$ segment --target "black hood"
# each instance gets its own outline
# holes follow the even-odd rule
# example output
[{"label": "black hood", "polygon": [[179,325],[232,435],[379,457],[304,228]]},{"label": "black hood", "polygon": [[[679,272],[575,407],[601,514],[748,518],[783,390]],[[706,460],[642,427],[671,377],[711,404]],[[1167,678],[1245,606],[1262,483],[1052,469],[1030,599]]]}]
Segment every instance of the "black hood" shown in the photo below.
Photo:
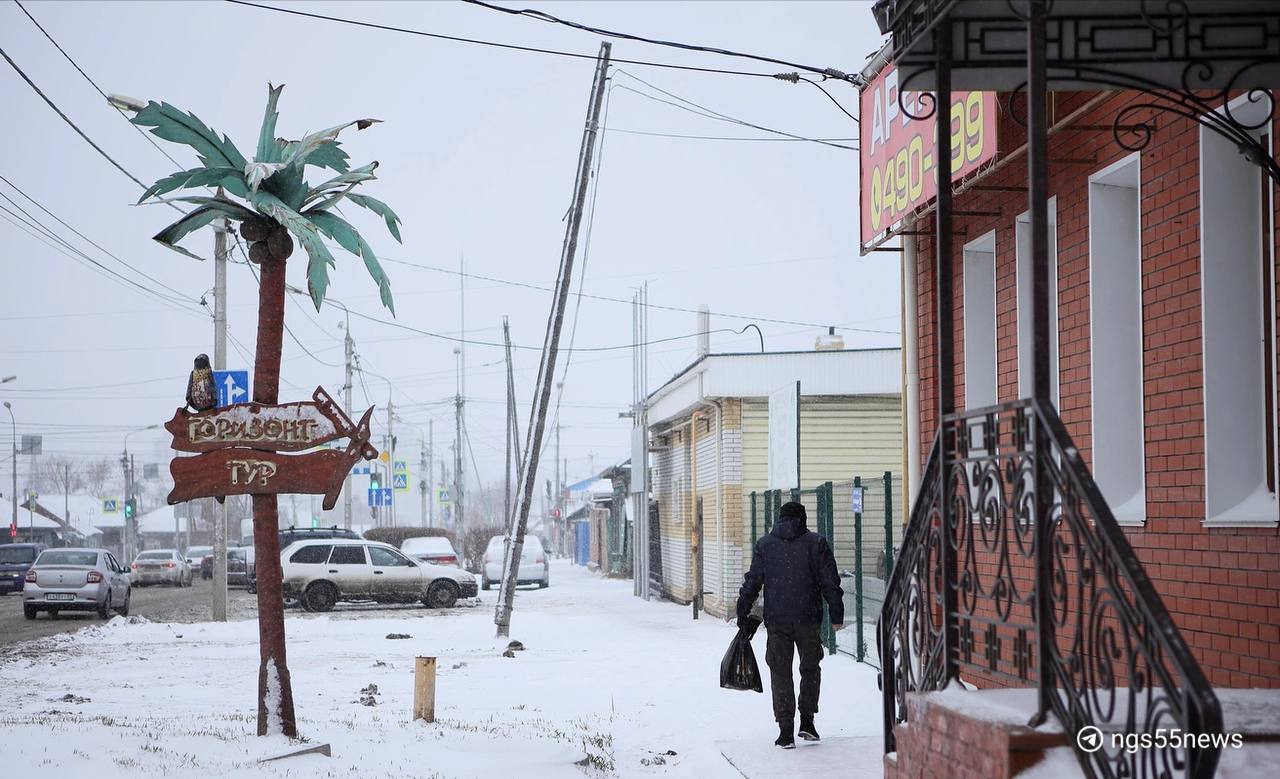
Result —
[{"label": "black hood", "polygon": [[800,537],[809,532],[804,518],[796,517],[786,517],[779,520],[770,533],[782,540],[790,541]]}]

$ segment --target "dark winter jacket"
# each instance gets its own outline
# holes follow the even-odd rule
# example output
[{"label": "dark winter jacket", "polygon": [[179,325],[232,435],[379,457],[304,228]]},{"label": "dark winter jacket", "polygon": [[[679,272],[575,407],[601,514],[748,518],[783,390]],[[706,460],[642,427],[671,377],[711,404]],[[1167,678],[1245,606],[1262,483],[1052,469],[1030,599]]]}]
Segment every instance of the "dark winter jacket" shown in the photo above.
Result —
[{"label": "dark winter jacket", "polygon": [[844,620],[843,594],[833,551],[824,536],[807,530],[804,520],[799,518],[783,518],[769,534],[756,541],[750,570],[745,574],[737,605],[738,618],[748,615],[763,587],[764,593],[764,624],[814,624],[822,622],[822,600],[826,601],[831,624],[842,624]]}]

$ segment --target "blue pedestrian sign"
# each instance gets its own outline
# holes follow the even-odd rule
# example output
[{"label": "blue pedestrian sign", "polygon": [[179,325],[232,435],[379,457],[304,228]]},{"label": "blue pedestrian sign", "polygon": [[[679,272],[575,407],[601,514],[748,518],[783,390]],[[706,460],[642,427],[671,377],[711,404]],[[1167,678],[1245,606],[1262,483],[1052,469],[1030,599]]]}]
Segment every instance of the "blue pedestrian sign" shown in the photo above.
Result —
[{"label": "blue pedestrian sign", "polygon": [[245,370],[213,370],[214,379],[217,390],[217,404],[219,408],[249,401],[249,372]]},{"label": "blue pedestrian sign", "polygon": [[368,505],[371,507],[388,507],[392,505],[392,488],[368,489]]},{"label": "blue pedestrian sign", "polygon": [[105,498],[102,500],[103,514],[118,513],[119,510],[118,505],[118,499],[114,498]]},{"label": "blue pedestrian sign", "polygon": [[408,482],[408,473],[395,473],[393,476],[393,489],[397,491],[406,491],[409,489]]}]

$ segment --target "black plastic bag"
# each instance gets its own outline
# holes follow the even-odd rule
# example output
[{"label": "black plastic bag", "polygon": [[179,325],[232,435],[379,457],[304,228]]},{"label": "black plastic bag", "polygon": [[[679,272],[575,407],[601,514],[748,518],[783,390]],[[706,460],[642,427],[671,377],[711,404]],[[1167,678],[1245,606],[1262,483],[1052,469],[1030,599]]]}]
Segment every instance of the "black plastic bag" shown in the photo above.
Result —
[{"label": "black plastic bag", "polygon": [[762,680],[759,669],[750,641],[761,623],[759,619],[753,616],[747,616],[748,626],[739,629],[722,660],[720,672],[720,687],[728,689],[763,692]]}]

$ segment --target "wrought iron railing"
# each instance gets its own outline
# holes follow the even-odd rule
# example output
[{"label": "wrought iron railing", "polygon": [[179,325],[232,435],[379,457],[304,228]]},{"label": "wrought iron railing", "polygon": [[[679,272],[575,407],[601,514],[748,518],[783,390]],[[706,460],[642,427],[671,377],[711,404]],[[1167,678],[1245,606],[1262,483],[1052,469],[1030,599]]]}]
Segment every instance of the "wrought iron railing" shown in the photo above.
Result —
[{"label": "wrought iron railing", "polygon": [[[882,608],[877,637],[881,656],[885,752],[895,751],[894,726],[907,720],[906,693],[941,689],[962,675],[974,681],[1037,688],[1038,709],[1032,725],[1052,713],[1061,724],[1086,775],[1093,777],[1212,777],[1221,745],[1189,740],[1190,735],[1222,733],[1221,706],[1052,407],[1026,400],[948,415],[933,448]],[[1100,729],[1101,747],[1091,752],[1081,748],[1075,734],[1089,725]]]}]

